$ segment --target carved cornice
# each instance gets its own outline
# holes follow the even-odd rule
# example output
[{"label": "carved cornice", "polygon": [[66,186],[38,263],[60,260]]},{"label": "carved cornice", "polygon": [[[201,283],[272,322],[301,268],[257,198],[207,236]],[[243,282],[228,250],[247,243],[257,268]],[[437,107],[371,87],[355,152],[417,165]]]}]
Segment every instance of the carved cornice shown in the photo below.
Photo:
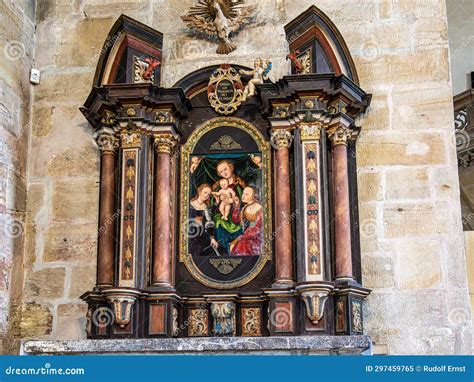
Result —
[{"label": "carved cornice", "polygon": [[[366,93],[357,85],[347,77],[343,75],[336,76],[330,73],[328,74],[304,74],[285,76],[276,83],[257,85],[259,90],[262,102],[262,110],[264,114],[270,115],[273,109],[271,105],[282,104],[288,104],[295,105],[295,109],[305,110],[311,108],[328,111],[327,105],[344,105],[344,111],[335,109],[332,113],[343,112],[349,117],[354,119],[360,114],[365,112],[370,103],[371,95]],[[308,101],[312,102],[314,108],[308,107],[312,105]]]},{"label": "carved cornice", "polygon": [[[186,117],[191,109],[191,104],[181,88],[163,88],[155,85],[147,84],[116,84],[93,88],[84,105],[80,109],[94,129],[99,129],[105,122],[117,125],[122,125],[128,121],[145,125],[154,126],[162,125],[164,123],[173,123],[175,126],[179,120]],[[109,117],[113,116],[113,120]]]},{"label": "carved cornice", "polygon": [[177,139],[173,134],[168,133],[164,133],[162,134],[158,134],[154,136],[154,143],[155,151],[158,153],[165,153],[170,154],[174,151],[173,150],[177,144],[178,140]]}]

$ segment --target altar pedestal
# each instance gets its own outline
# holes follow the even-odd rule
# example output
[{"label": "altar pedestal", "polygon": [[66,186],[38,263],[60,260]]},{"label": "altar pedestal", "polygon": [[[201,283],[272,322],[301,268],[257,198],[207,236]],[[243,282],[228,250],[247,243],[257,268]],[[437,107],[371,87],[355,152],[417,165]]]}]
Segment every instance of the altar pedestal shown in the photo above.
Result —
[{"label": "altar pedestal", "polygon": [[123,354],[159,354],[163,355],[184,354],[200,354],[208,355],[223,354],[230,355],[234,354],[263,355],[339,355],[351,354],[356,355],[370,350],[372,346],[370,337],[365,335],[357,336],[292,336],[282,337],[278,336],[272,337],[218,337],[184,338],[140,339],[74,340],[55,341],[45,340],[27,340],[22,343],[21,350],[22,355],[62,355]]}]

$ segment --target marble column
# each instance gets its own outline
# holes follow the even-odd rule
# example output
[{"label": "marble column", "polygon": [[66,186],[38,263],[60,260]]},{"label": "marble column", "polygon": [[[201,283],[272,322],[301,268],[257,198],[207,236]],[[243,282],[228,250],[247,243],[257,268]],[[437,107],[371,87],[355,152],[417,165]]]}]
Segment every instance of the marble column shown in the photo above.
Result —
[{"label": "marble column", "polygon": [[328,133],[333,146],[333,172],[335,235],[335,260],[336,280],[353,280],[351,240],[350,202],[349,193],[349,181],[347,143],[351,135],[349,128],[339,126]]},{"label": "marble column", "polygon": [[275,262],[276,272],[275,285],[289,286],[293,285],[293,263],[292,248],[291,213],[290,165],[289,148],[293,140],[293,137],[290,131],[282,129],[274,129],[271,134],[271,143],[275,150],[275,234]]},{"label": "marble column", "polygon": [[171,134],[170,133],[159,134],[154,137],[154,142],[156,154],[155,179],[154,192],[154,216],[153,239],[152,283],[155,286],[160,286],[168,288],[172,288],[173,278],[173,265],[171,249],[171,227],[172,221],[170,216],[171,194],[170,176],[171,166],[171,154],[176,144],[176,138]]},{"label": "marble column", "polygon": [[115,209],[115,186],[116,182],[115,175],[115,157],[118,145],[118,141],[113,134],[106,133],[98,135],[97,140],[98,145],[101,151],[100,197],[99,216],[98,245],[97,279],[96,280],[97,286],[114,286],[114,258],[115,250],[114,237],[116,213],[119,214]]}]

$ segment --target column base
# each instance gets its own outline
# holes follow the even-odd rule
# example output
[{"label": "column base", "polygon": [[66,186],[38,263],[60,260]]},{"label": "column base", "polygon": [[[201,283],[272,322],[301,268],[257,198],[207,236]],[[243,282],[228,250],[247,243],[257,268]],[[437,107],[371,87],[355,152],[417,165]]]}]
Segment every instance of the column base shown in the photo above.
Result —
[{"label": "column base", "polygon": [[334,300],[335,324],[335,331],[336,335],[359,335],[363,334],[363,310],[362,308],[363,300],[370,294],[371,290],[360,286],[347,284],[337,284]]},{"label": "column base", "polygon": [[297,334],[298,330],[298,302],[294,290],[288,287],[287,284],[286,289],[280,288],[265,289],[263,291],[269,300],[268,313],[268,328],[270,336],[289,336]]},{"label": "column base", "polygon": [[292,287],[296,284],[295,283],[293,280],[289,279],[282,279],[280,280],[275,280],[273,284],[271,286],[272,289],[287,289]]}]

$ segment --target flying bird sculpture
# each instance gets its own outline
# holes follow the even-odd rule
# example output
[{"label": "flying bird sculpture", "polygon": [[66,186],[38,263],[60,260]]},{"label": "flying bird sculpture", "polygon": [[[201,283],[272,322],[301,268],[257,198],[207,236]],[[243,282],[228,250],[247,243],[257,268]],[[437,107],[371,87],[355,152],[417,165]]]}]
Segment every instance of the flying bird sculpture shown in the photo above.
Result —
[{"label": "flying bird sculpture", "polygon": [[181,17],[188,27],[199,31],[211,36],[216,36],[219,40],[219,44],[216,51],[219,54],[228,54],[237,48],[230,40],[230,34],[238,31],[244,24],[249,23],[252,16],[257,7],[256,5],[244,5],[244,0],[199,0],[197,4],[191,8],[187,15]]}]

